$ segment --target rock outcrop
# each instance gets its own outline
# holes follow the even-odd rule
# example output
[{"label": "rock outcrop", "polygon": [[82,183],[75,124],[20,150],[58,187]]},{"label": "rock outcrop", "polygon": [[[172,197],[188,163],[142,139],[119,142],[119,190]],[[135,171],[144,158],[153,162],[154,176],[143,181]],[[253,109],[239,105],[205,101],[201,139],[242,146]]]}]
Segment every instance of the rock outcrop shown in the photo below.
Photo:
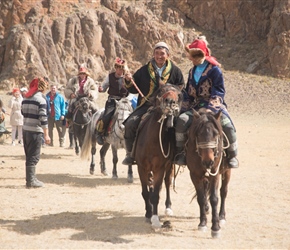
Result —
[{"label": "rock outcrop", "polygon": [[78,67],[82,64],[86,65],[94,79],[101,80],[111,70],[116,56],[122,57],[128,60],[130,69],[133,71],[148,61],[152,54],[152,48],[155,43],[162,40],[168,43],[171,49],[171,58],[178,63],[185,59],[183,46],[199,34],[198,29],[202,29],[212,43],[212,49],[224,66],[229,68],[233,67],[253,73],[270,74],[282,77],[290,77],[290,23],[289,2],[285,0],[229,1],[225,0],[211,1],[190,1],[182,0],[178,1],[148,0],[131,1],[111,0],[72,0],[68,1],[42,0],[21,1],[17,0],[1,0],[0,7],[0,88],[10,88],[26,81],[30,81],[35,75],[47,76],[50,80],[62,84],[66,84],[67,80],[77,73]]}]

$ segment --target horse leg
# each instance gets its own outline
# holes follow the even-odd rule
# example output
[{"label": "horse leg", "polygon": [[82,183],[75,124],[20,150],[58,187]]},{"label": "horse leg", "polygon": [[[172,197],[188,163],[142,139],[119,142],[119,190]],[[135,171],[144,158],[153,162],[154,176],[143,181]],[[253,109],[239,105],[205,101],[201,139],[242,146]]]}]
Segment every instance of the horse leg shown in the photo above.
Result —
[{"label": "horse leg", "polygon": [[101,147],[100,152],[100,163],[101,173],[105,176],[109,175],[107,173],[105,161],[105,156],[107,152],[108,148],[109,150],[110,144],[108,143],[106,143]]},{"label": "horse leg", "polygon": [[79,151],[78,139],[76,135],[74,133],[75,147],[75,151],[76,155],[79,155],[80,149]]},{"label": "horse leg", "polygon": [[170,191],[170,186],[172,182],[172,174],[174,174],[174,171],[173,173],[171,168],[170,171],[167,171],[164,179],[165,183],[166,191],[166,199],[165,204],[166,208],[165,213],[166,215],[171,216],[173,215],[173,212],[171,208],[172,202],[171,204]]},{"label": "horse leg", "polygon": [[195,188],[197,196],[197,201],[199,205],[200,211],[200,222],[198,226],[198,230],[201,231],[206,231],[207,229],[207,219],[206,214],[207,194],[207,188],[208,182],[205,181],[207,180],[203,180],[202,177],[196,176],[191,172],[190,171],[190,176]]},{"label": "horse leg", "polygon": [[133,174],[132,165],[128,165],[127,180],[128,183],[133,183],[134,179],[133,178]]},{"label": "horse leg", "polygon": [[94,159],[96,152],[96,142],[94,141],[92,141],[91,154],[91,159],[90,170],[90,174],[92,175],[94,174],[95,164],[95,159]]},{"label": "horse leg", "polygon": [[149,198],[148,181],[147,171],[138,166],[138,171],[141,184],[142,190],[142,196],[144,200],[145,204],[145,212],[146,210],[145,217],[147,222],[150,222],[150,220],[152,216],[152,205],[149,200]]},{"label": "horse leg", "polygon": [[115,146],[111,145],[113,157],[113,163],[112,178],[114,179],[118,179],[117,170],[117,164],[118,160],[117,149]]},{"label": "horse leg", "polygon": [[151,219],[152,227],[155,228],[161,228],[161,224],[158,215],[158,207],[160,196],[160,192],[163,181],[163,174],[160,173],[163,171],[159,171],[157,174],[155,171],[154,175],[151,171],[149,190],[149,200],[153,207],[153,214]]},{"label": "horse leg", "polygon": [[225,200],[227,196],[228,190],[228,185],[230,180],[231,174],[231,169],[229,169],[225,171],[226,172],[222,174],[222,183],[220,191],[221,201],[220,210],[219,214],[220,224],[222,225],[226,223],[226,217],[225,219],[226,214],[225,209]]},{"label": "horse leg", "polygon": [[211,234],[213,238],[218,238],[220,235],[219,215],[218,212],[218,194],[219,180],[220,176],[218,175],[211,180],[210,191],[210,202],[212,210],[212,221]]}]

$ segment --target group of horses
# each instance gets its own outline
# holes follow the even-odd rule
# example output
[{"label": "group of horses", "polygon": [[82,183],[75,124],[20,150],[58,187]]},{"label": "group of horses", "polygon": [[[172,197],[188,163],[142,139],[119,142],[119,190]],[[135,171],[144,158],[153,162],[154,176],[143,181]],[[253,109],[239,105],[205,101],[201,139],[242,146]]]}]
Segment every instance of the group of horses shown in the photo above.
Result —
[{"label": "group of horses", "polygon": [[[174,215],[171,207],[170,188],[172,181],[176,176],[173,165],[175,150],[174,120],[180,113],[182,101],[182,92],[178,87],[168,84],[160,86],[155,95],[148,100],[152,106],[141,121],[138,130],[132,153],[135,159],[142,188],[142,194],[145,204],[145,216],[147,221],[151,223],[153,228],[159,228],[163,226],[159,219],[158,212],[159,195],[164,179],[166,190],[165,215]],[[231,172],[227,165],[224,150],[225,139],[222,130],[220,120],[220,113],[214,115],[210,113],[193,111],[193,121],[188,133],[188,140],[185,147],[187,166],[189,170],[191,179],[196,191],[195,196],[200,208],[200,222],[198,226],[198,230],[205,231],[207,227],[207,214],[211,208],[212,219],[211,234],[213,238],[218,238],[220,234],[221,224],[225,222],[225,204]],[[90,173],[94,174],[95,163],[94,158],[96,151],[96,143],[95,124],[102,114],[103,108],[91,116],[88,102],[84,101],[78,104],[74,117],[74,135],[79,144],[76,143],[76,153],[79,154],[79,145],[81,146],[81,157],[87,159],[91,153]],[[126,98],[118,101],[110,130],[100,151],[100,158],[101,172],[106,175],[105,155],[111,144],[113,154],[113,178],[118,178],[117,171],[117,149],[124,148],[124,127],[123,123],[132,111],[130,101]],[[132,166],[128,166],[128,182],[133,182]],[[218,212],[219,189],[220,187],[220,208]]]}]

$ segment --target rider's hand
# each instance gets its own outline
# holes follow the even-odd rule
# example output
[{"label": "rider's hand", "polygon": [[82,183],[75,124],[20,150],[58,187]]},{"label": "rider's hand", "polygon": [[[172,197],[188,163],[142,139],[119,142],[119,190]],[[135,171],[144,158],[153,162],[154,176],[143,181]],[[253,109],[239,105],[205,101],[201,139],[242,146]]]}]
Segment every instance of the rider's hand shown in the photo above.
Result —
[{"label": "rider's hand", "polygon": [[126,80],[127,81],[131,81],[132,79],[132,74],[130,72],[126,72],[124,76]]},{"label": "rider's hand", "polygon": [[46,136],[47,135],[44,136],[45,142],[46,144],[50,144],[51,140],[49,136],[48,135]]},{"label": "rider's hand", "polygon": [[71,99],[75,98],[76,96],[73,92],[70,96]]},{"label": "rider's hand", "polygon": [[60,120],[64,120],[64,116],[62,116],[61,115]]},{"label": "rider's hand", "polygon": [[103,90],[102,86],[99,86],[98,90],[99,92],[103,92]]}]

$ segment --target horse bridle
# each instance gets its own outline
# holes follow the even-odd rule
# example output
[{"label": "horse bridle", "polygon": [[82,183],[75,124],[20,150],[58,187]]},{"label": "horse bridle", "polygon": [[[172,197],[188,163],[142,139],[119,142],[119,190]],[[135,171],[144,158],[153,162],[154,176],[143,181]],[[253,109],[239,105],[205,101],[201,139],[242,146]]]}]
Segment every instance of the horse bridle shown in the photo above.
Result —
[{"label": "horse bridle", "polygon": [[[170,153],[170,143],[169,145],[167,154],[164,153],[164,151],[162,143],[162,137],[161,137],[163,125],[165,119],[168,118],[167,123],[167,127],[173,127],[173,118],[178,115],[180,111],[180,107],[178,103],[179,100],[178,95],[175,91],[171,90],[169,90],[159,97],[156,97],[160,103],[160,109],[162,110],[162,114],[160,119],[158,121],[161,125],[160,124],[159,137],[159,142],[162,154],[163,154],[164,158],[168,158],[168,157]],[[177,98],[177,101],[173,102],[172,101],[169,105],[164,101],[169,95],[173,95],[176,100]]]},{"label": "horse bridle", "polygon": [[[203,149],[210,148],[214,149],[214,158],[217,158],[219,153],[218,147],[220,139],[220,137],[218,137],[215,141],[205,142],[198,142],[196,137],[196,151],[201,158],[200,152],[199,154],[199,149]],[[210,169],[206,169],[207,172],[206,173],[207,175],[216,176],[219,172],[220,167],[222,160],[222,154],[219,161],[219,163],[217,169],[215,173],[211,173]],[[220,142],[222,143],[221,147],[223,150],[228,148],[229,146],[229,141],[227,137],[223,131],[222,130],[223,135],[226,140],[227,143],[225,147],[223,144],[223,141]],[[221,151],[221,155],[223,152],[221,149]]]},{"label": "horse bridle", "polygon": [[[90,123],[92,118],[92,117],[93,116],[89,115],[90,118],[87,123],[81,124],[80,124],[76,122],[75,121],[75,117],[79,109],[80,110],[82,111],[83,110],[82,107],[82,103],[85,103],[85,101],[81,99],[79,99],[76,103],[75,105],[76,107],[73,114],[73,122],[75,125],[82,126],[82,127]],[[87,109],[89,110],[89,108]],[[91,111],[87,111],[89,112]]]},{"label": "horse bridle", "polygon": [[196,151],[201,158],[200,152],[199,154],[199,149],[213,149],[214,151],[214,158],[216,158],[217,157],[219,152],[218,151],[219,136],[215,141],[205,142],[198,142],[198,141],[196,137]]}]

